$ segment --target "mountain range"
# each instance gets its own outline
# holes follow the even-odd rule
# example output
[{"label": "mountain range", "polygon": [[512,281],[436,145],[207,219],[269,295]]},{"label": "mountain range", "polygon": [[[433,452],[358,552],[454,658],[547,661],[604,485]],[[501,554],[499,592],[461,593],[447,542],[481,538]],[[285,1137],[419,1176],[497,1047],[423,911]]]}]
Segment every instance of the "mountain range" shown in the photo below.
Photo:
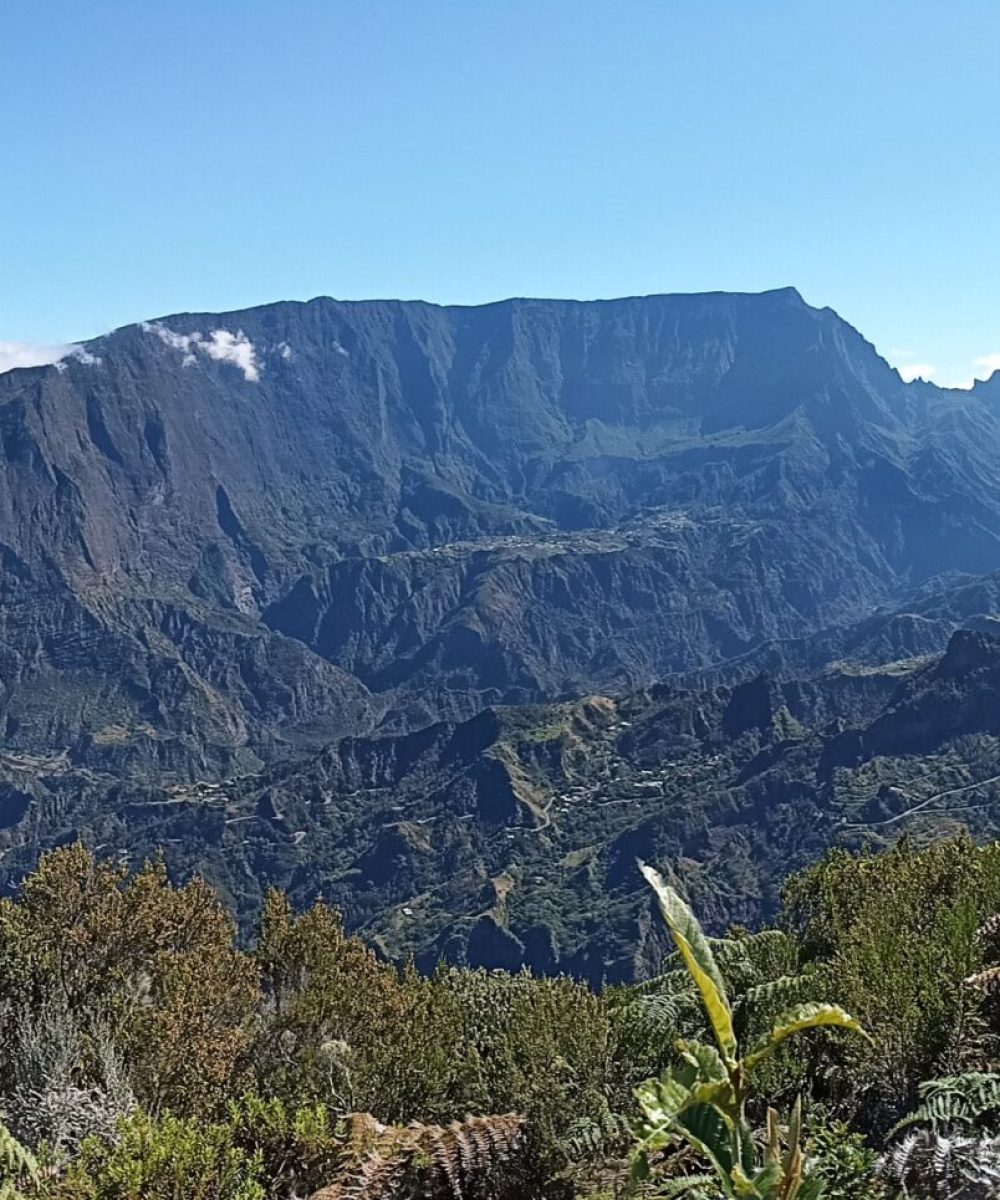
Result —
[{"label": "mountain range", "polygon": [[656,953],[632,864],[638,852],[674,864],[715,922],[756,920],[773,910],[782,875],[837,841],[888,836],[910,823],[904,792],[915,772],[946,783],[992,757],[994,729],[976,716],[993,694],[1000,607],[1000,376],[964,392],[905,382],[846,321],[785,289],[758,295],[657,296],[600,302],[512,300],[470,309],[400,301],[278,303],[235,313],[175,315],[117,330],[50,365],[0,374],[0,871],[10,887],[44,847],[75,836],[137,859],[161,844],[178,871],[204,870],[245,914],[272,881],[302,899],[325,893],[388,954],[571,970],[596,981],[634,977]]}]

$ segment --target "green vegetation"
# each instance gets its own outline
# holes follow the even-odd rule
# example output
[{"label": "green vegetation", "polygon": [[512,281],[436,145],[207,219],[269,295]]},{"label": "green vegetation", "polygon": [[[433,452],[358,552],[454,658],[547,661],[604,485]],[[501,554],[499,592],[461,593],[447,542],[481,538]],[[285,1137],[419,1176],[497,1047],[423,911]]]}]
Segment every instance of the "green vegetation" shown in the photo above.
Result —
[{"label": "green vegetation", "polygon": [[761,1156],[746,1115],[754,1070],[773,1055],[788,1038],[814,1028],[836,1027],[862,1033],[859,1024],[842,1009],[834,1005],[809,1002],[788,1011],[744,1055],[739,1053],[732,1010],[722,975],[705,935],[688,906],[649,866],[641,869],[655,892],[680,957],[697,990],[715,1045],[680,1040],[676,1045],[683,1064],[640,1086],[637,1093],[644,1119],[640,1146],[635,1161],[637,1179],[650,1178],[650,1155],[683,1140],[710,1163],[726,1197],[748,1196],[768,1200],[816,1200],[823,1188],[816,1176],[805,1176],[806,1164],[801,1145],[802,1118],[800,1101],[796,1100],[787,1132],[788,1151],[782,1154],[778,1116],[773,1107],[767,1110],[767,1141]]},{"label": "green vegetation", "polygon": [[830,1200],[992,1195],[1000,1169],[1000,997],[1000,844],[980,848],[964,835],[921,850],[904,842],[878,857],[835,852],[788,883],[780,928],[710,940],[674,887],[648,870],[673,948],[652,980],[595,993],[579,981],[442,966],[430,976],[381,961],[323,903],[297,914],[280,892],[268,895],[252,948],[242,948],[223,904],[203,882],[173,886],[159,861],[132,874],[73,845],[47,854],[15,900],[0,901],[0,1195],[70,1200],[251,1200],[323,1194],[324,1200],[390,1197],[540,1198],[685,1196],[705,1200],[739,1196]]}]

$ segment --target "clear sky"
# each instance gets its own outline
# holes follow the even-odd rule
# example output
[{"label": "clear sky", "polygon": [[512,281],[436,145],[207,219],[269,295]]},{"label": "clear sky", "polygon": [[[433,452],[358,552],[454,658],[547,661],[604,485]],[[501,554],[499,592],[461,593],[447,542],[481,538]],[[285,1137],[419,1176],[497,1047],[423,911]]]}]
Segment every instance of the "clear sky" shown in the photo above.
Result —
[{"label": "clear sky", "polygon": [[959,383],[1000,364],[1000,6],[998,0],[154,0],[2,0],[0,10],[0,343],[58,343],[86,338],[125,323],[181,310],[224,310],[282,298],[390,296],[469,304],[518,294],[587,298],[669,291],[752,290],[795,284],[810,303],[835,307],[900,367],[933,369],[936,382]]}]

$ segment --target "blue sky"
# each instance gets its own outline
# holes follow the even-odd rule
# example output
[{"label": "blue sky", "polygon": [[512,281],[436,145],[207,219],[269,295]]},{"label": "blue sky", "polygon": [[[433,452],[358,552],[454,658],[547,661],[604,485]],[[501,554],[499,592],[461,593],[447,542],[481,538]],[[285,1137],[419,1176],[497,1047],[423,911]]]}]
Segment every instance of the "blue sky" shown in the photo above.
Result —
[{"label": "blue sky", "polygon": [[939,383],[962,383],[1000,363],[1000,2],[966,0],[173,0],[4,0],[0,20],[0,248],[0,365],[28,352],[11,344],[62,344],[170,311],[231,309],[280,298],[393,296],[470,304],[512,295],[595,297],[670,291],[753,290],[794,284],[812,304],[833,306],[902,368],[925,367]]}]

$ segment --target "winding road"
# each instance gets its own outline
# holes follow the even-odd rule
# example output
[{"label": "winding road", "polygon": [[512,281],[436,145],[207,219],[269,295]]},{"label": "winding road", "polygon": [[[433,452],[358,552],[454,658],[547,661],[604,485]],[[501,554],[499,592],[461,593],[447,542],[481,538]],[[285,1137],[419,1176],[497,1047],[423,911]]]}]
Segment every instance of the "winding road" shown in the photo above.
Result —
[{"label": "winding road", "polygon": [[929,797],[906,810],[884,820],[876,822],[844,823],[842,829],[861,829],[887,826],[917,813],[927,808],[936,801],[952,795],[957,795],[983,787],[995,782],[1000,782],[1000,772],[986,779],[969,784],[941,791]]}]

